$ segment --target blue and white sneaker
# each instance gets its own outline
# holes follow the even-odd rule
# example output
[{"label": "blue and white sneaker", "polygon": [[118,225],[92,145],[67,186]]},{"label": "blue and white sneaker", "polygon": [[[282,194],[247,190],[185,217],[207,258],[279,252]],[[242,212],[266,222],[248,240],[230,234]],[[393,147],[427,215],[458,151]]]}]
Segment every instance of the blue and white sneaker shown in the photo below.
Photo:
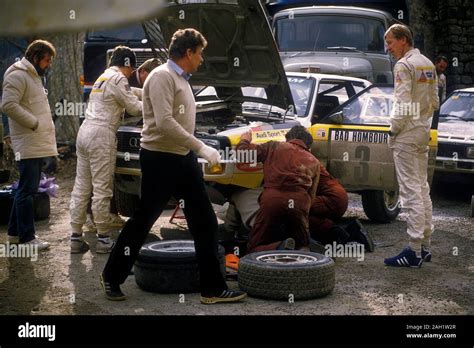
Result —
[{"label": "blue and white sneaker", "polygon": [[430,262],[432,257],[431,250],[427,248],[424,246],[422,246],[421,253],[421,257],[422,257],[424,262]]},{"label": "blue and white sneaker", "polygon": [[394,257],[388,258],[384,260],[385,265],[395,267],[411,267],[420,268],[423,262],[423,258],[416,256],[416,252],[411,249],[410,247],[406,247],[400,254]]}]

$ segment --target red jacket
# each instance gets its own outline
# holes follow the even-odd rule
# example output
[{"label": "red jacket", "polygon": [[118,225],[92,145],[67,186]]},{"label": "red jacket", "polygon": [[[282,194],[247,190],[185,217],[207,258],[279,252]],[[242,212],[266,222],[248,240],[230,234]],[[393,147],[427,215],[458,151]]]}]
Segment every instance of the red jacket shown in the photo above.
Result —
[{"label": "red jacket", "polygon": [[237,151],[242,150],[252,150],[257,151],[257,161],[263,163],[264,181],[264,187],[278,189],[284,191],[293,191],[302,189],[307,190],[314,189],[317,184],[319,173],[320,163],[308,150],[304,142],[298,139],[294,139],[288,142],[282,142],[270,141],[260,145],[252,144],[246,140],[242,140],[237,146]]}]

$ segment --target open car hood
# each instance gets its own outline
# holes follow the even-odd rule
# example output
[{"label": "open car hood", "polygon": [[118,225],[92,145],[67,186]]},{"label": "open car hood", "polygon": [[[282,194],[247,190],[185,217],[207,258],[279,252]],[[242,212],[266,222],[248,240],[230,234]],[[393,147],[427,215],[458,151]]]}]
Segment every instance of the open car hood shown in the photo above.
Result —
[{"label": "open car hood", "polygon": [[260,102],[274,105],[287,110],[293,103],[291,92],[275,41],[272,35],[265,11],[259,1],[253,0],[218,0],[200,1],[187,0],[185,1],[170,1],[163,9],[157,18],[144,23],[144,28],[148,38],[157,52],[162,52],[169,46],[172,35],[177,30],[191,27],[201,32],[208,41],[208,45],[204,51],[204,62],[196,73],[190,79],[191,84],[197,86],[215,86],[218,97],[222,100],[240,102],[244,101],[241,88],[248,86],[265,88],[267,99]]}]

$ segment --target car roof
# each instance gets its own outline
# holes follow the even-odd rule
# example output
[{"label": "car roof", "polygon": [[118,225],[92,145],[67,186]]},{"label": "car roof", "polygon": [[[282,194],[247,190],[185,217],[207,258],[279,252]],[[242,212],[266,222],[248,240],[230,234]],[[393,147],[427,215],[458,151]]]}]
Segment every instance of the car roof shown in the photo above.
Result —
[{"label": "car roof", "polygon": [[470,87],[468,88],[458,89],[453,92],[474,92],[474,87]]},{"label": "car roof", "polygon": [[367,80],[359,78],[340,75],[328,74],[315,73],[293,72],[287,72],[286,75],[289,76],[307,77],[310,76],[318,80],[325,79],[340,79],[348,81],[359,82],[366,83],[370,85],[371,83]]},{"label": "car roof", "polygon": [[351,15],[355,15],[369,17],[377,17],[381,19],[389,19],[393,17],[387,12],[379,10],[358,7],[348,6],[307,6],[305,7],[299,7],[291,8],[279,11],[275,14],[274,18],[287,15],[291,12],[301,14],[315,14],[313,13],[322,14],[330,14]]}]

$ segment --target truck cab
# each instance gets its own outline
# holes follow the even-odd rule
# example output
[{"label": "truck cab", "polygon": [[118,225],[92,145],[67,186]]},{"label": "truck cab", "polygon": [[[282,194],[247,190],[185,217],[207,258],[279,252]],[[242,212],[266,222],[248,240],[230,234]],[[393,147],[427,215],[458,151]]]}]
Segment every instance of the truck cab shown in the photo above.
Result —
[{"label": "truck cab", "polygon": [[145,34],[141,25],[137,24],[115,29],[99,30],[95,30],[87,32],[84,44],[84,65],[83,88],[83,94],[84,102],[87,102],[93,85],[97,78],[103,73],[107,66],[111,53],[116,46],[123,45],[130,47],[135,53],[137,57],[137,66],[141,65],[146,60],[154,57],[152,51],[147,45],[147,41]]},{"label": "truck cab", "polygon": [[368,80],[374,83],[393,83],[393,69],[394,61],[385,49],[384,40],[384,33],[394,21],[390,14],[381,10],[344,6],[312,6],[291,8],[277,12],[273,18],[273,31],[285,70],[292,72],[310,72],[341,75],[356,77]]}]

